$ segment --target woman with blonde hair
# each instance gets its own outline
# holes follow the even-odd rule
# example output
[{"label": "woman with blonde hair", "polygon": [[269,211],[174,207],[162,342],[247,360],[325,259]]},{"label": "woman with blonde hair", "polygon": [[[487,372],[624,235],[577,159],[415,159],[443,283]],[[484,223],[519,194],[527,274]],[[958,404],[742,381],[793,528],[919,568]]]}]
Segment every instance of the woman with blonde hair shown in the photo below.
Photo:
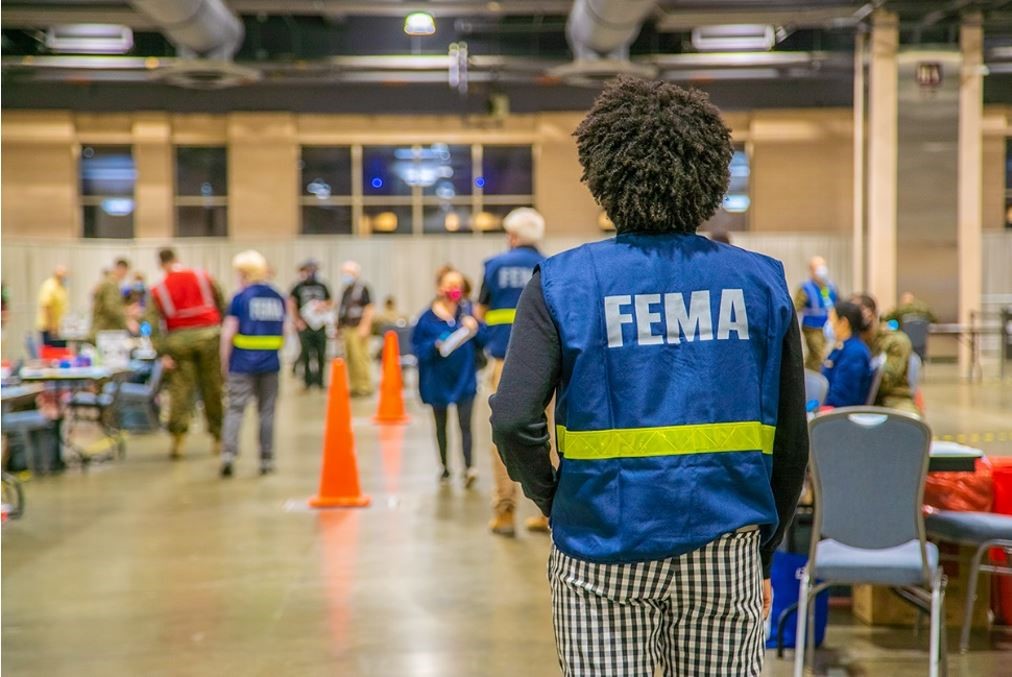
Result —
[{"label": "woman with blonde hair", "polygon": [[279,382],[280,361],[278,354],[283,345],[285,301],[281,294],[268,283],[270,267],[262,254],[252,249],[236,255],[232,264],[239,277],[240,290],[232,299],[221,331],[221,362],[226,382],[228,401],[223,427],[221,477],[230,477],[233,472],[233,463],[238,454],[239,437],[244,410],[251,399],[256,398],[259,420],[260,473],[264,475],[274,471],[273,440],[274,414]]}]

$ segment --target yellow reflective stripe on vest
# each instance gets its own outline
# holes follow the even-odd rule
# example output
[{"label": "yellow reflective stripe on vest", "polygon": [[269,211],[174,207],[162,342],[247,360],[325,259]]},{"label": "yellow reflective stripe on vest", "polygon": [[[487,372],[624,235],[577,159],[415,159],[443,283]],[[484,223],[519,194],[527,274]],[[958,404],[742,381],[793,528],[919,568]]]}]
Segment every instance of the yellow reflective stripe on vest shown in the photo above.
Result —
[{"label": "yellow reflective stripe on vest", "polygon": [[757,421],[686,425],[648,428],[615,429],[586,431],[570,431],[561,425],[557,426],[558,447],[567,459],[596,460],[619,458],[633,458],[743,451],[760,451],[765,454],[772,454],[775,426],[765,425]]},{"label": "yellow reflective stripe on vest", "polygon": [[284,336],[262,335],[248,335],[236,334],[233,339],[233,346],[240,349],[249,350],[278,350],[283,348]]},{"label": "yellow reflective stripe on vest", "polygon": [[485,323],[490,326],[513,324],[517,309],[509,308],[488,310],[485,315]]}]

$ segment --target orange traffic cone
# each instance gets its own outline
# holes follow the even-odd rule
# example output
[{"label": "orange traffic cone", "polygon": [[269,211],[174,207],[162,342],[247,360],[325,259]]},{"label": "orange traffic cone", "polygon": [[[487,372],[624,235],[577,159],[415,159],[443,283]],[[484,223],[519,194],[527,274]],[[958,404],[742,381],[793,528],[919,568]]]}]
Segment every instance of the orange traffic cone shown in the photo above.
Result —
[{"label": "orange traffic cone", "polygon": [[318,508],[339,507],[364,507],[370,503],[370,498],[361,493],[351,423],[350,400],[346,366],[342,358],[332,360],[324,435],[323,457],[318,494],[307,501],[310,507]]},{"label": "orange traffic cone", "polygon": [[382,357],[382,374],[379,401],[376,414],[373,419],[375,423],[384,424],[405,424],[410,420],[406,413],[403,397],[403,386],[400,362],[400,355],[397,334],[393,331],[387,331],[385,335]]}]

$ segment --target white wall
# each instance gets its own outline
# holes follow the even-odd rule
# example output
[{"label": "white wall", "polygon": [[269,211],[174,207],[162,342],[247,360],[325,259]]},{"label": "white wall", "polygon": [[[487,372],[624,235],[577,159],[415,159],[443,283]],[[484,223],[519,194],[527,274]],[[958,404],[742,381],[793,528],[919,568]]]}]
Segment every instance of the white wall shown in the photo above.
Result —
[{"label": "white wall", "polygon": [[[451,236],[346,238],[321,235],[282,241],[180,240],[172,242],[184,263],[205,267],[230,291],[236,286],[229,267],[232,255],[246,248],[256,248],[265,254],[278,273],[276,283],[286,289],[294,282],[296,264],[309,256],[319,260],[324,277],[335,282],[341,261],[351,258],[360,262],[377,299],[392,293],[403,311],[414,315],[431,300],[434,270],[448,262],[463,270],[478,286],[482,260],[504,249],[504,238],[495,236]],[[62,263],[70,267],[71,306],[77,312],[90,313],[90,294],[99,279],[99,269],[110,265],[115,257],[124,256],[147,275],[149,283],[159,280],[156,257],[159,247],[170,243],[150,240],[130,241],[79,241],[66,244],[20,239],[5,239],[2,249],[2,274],[11,294],[12,313],[4,341],[4,355],[14,358],[22,354],[23,337],[32,327],[37,289],[55,265]],[[851,244],[849,235],[821,235],[790,233],[734,233],[735,244],[772,255],[784,262],[789,285],[792,289],[805,277],[808,258],[816,254],[824,255],[842,292],[852,292],[850,277]],[[1012,233],[985,233],[983,270],[985,295],[1012,294]],[[546,239],[545,252],[554,253],[581,243],[579,238],[553,237]]]}]

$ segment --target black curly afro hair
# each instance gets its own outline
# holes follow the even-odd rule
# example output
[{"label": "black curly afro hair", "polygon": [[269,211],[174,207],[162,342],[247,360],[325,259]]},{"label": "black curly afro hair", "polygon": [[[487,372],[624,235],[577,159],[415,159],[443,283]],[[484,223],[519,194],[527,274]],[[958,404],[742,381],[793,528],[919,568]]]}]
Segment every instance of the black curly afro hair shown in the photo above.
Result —
[{"label": "black curly afro hair", "polygon": [[608,83],[574,133],[583,170],[582,179],[613,222],[618,232],[661,233],[667,232],[692,233],[717,210],[727,190],[729,179],[729,165],[733,151],[730,132],[705,94],[697,90],[687,90],[670,83],[623,76]]}]

